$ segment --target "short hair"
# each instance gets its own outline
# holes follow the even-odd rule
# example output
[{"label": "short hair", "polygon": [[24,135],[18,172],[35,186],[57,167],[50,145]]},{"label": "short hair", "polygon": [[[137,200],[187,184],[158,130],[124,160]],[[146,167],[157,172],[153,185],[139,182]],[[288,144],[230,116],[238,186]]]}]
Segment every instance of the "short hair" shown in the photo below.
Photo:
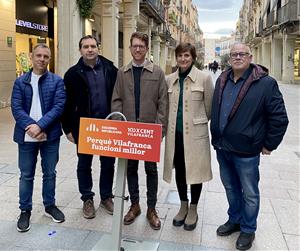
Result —
[{"label": "short hair", "polygon": [[51,51],[48,45],[44,43],[39,43],[35,45],[32,50],[32,54],[34,54],[35,50],[38,48],[45,48],[49,50],[49,52],[51,57]]},{"label": "short hair", "polygon": [[134,38],[136,38],[142,40],[145,44],[148,49],[149,42],[149,38],[147,34],[140,32],[135,32],[133,33],[132,34],[130,40],[130,45],[132,45],[132,42]]},{"label": "short hair", "polygon": [[97,38],[91,35],[85,35],[87,36],[83,36],[79,41],[79,49],[83,48],[82,47],[82,41],[88,39],[94,39],[96,42],[97,48],[99,45],[99,43],[97,39],[95,39]]},{"label": "short hair", "polygon": [[180,53],[186,52],[190,52],[194,61],[196,60],[197,56],[195,46],[191,45],[193,44],[187,43],[181,43],[176,47],[175,52],[176,59],[177,57]]},{"label": "short hair", "polygon": [[248,44],[241,42],[237,42],[239,41],[236,42],[232,45],[230,49],[230,54],[232,50],[236,45],[241,45],[245,46],[248,51],[249,54],[252,55],[250,46]]}]

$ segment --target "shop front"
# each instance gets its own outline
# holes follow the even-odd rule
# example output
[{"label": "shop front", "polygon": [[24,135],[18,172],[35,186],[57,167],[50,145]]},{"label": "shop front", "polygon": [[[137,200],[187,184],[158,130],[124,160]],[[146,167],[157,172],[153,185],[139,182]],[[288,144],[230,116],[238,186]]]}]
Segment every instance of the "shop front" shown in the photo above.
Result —
[{"label": "shop front", "polygon": [[47,44],[50,48],[52,53],[51,61],[49,65],[49,70],[53,72],[55,68],[54,61],[55,63],[54,52],[54,1],[34,0],[16,0],[16,70],[17,77],[28,71],[31,67],[30,62],[30,54],[34,46],[39,43],[43,43]]},{"label": "shop front", "polygon": [[300,79],[300,38],[296,39],[295,43],[295,47],[294,62],[294,72],[295,80],[299,81]]}]

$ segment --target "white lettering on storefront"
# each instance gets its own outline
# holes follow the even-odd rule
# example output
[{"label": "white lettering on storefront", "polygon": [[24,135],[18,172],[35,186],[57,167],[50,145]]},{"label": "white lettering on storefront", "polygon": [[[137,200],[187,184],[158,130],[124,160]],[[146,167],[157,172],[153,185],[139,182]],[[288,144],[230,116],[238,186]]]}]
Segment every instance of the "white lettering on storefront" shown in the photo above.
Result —
[{"label": "white lettering on storefront", "polygon": [[48,27],[49,26],[40,24],[29,22],[30,21],[18,20],[18,18],[16,21],[16,25],[21,27],[25,27],[28,28],[42,31],[47,32],[48,32]]}]

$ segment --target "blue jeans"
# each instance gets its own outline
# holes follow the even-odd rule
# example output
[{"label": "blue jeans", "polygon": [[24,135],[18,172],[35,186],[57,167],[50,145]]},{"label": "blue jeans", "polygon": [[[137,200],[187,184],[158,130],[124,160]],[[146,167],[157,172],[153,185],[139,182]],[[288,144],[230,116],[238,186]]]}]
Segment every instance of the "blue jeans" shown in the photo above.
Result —
[{"label": "blue jeans", "polygon": [[23,144],[18,144],[19,160],[20,177],[19,182],[19,208],[22,210],[32,210],[32,199],[34,180],[36,166],[38,153],[40,152],[43,177],[43,186],[42,191],[43,203],[45,207],[55,205],[55,194],[56,176],[56,172],[55,168],[59,158],[59,147],[60,139],[42,142],[26,142]]},{"label": "blue jeans", "polygon": [[217,158],[219,163],[221,179],[226,191],[227,198],[229,205],[228,213],[229,217],[229,222],[236,224],[240,224],[241,231],[248,233],[252,233],[256,231],[257,225],[257,218],[259,210],[260,200],[259,190],[258,186],[259,180],[259,168],[260,154],[253,157],[242,157],[234,153],[221,150],[217,150]]},{"label": "blue jeans", "polygon": [[[79,187],[79,191],[81,194],[81,200],[85,202],[86,201],[93,198],[95,194],[92,190],[93,185],[92,174],[92,163],[93,155],[77,153],[78,157],[77,171],[77,175]],[[112,197],[112,189],[114,173],[114,168],[115,158],[112,157],[100,156],[101,168],[99,186],[100,192],[100,196],[101,200],[105,200]]]}]

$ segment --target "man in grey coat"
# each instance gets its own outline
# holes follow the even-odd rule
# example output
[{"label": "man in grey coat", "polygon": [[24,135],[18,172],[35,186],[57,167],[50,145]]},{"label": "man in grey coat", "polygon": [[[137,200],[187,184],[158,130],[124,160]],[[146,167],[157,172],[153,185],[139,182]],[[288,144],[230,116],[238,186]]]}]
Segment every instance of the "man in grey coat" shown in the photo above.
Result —
[{"label": "man in grey coat", "polygon": [[[112,98],[112,112],[117,111],[123,113],[126,117],[128,121],[132,121],[148,123],[157,123],[162,125],[164,136],[167,122],[167,107],[168,103],[167,94],[167,87],[163,71],[156,65],[147,60],[146,56],[148,48],[149,37],[145,34],[136,32],[132,34],[130,41],[130,49],[133,60],[130,63],[119,70]],[[147,218],[151,227],[155,230],[159,230],[162,225],[155,209],[157,198],[158,182],[157,163],[145,161],[145,169],[147,177]],[[138,160],[128,160],[127,179],[130,198],[132,204],[129,211],[124,218],[124,224],[127,225],[131,224],[141,212],[139,201],[138,168]]]}]

